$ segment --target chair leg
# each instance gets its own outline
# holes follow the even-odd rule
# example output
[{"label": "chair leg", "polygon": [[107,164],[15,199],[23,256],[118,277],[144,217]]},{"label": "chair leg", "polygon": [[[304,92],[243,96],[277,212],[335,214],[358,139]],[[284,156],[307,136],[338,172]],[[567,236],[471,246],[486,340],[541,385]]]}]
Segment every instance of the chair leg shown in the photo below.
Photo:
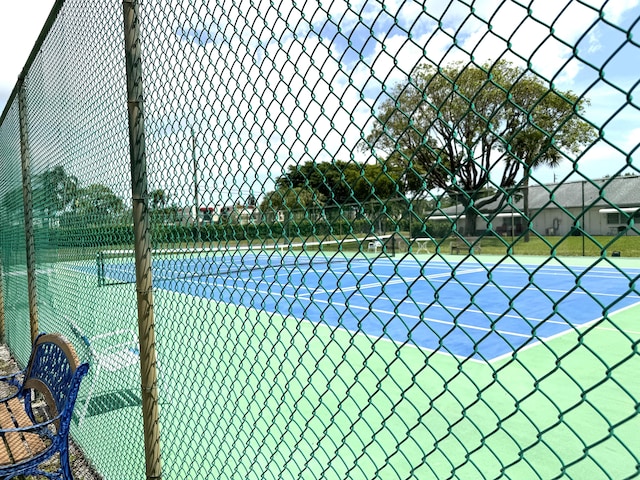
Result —
[{"label": "chair leg", "polygon": [[69,448],[67,440],[66,445],[61,446],[60,453],[60,468],[62,475],[63,480],[74,480],[74,478],[71,470],[69,454]]}]

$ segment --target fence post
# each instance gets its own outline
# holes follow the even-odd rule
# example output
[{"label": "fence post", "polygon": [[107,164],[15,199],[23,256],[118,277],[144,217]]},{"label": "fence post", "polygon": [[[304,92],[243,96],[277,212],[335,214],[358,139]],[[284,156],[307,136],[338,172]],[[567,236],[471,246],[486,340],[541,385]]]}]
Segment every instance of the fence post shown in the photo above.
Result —
[{"label": "fence post", "polygon": [[0,342],[6,343],[5,319],[4,310],[4,281],[3,266],[2,251],[0,251]]},{"label": "fence post", "polygon": [[38,317],[37,294],[35,270],[35,243],[33,231],[33,214],[32,195],[30,171],[30,156],[26,101],[24,85],[24,76],[21,76],[18,81],[18,95],[19,123],[21,154],[21,165],[22,169],[24,221],[26,252],[28,297],[29,307],[31,342],[34,342],[39,332]]},{"label": "fence post", "polygon": [[142,66],[140,38],[140,18],[137,0],[124,0],[123,5],[127,87],[133,214],[135,249],[136,284],[138,308],[138,323],[140,347],[141,381],[146,470],[147,479],[161,479],[160,440],[158,413],[158,398],[153,302],[151,259],[151,247],[148,212],[148,197],[143,106]]}]

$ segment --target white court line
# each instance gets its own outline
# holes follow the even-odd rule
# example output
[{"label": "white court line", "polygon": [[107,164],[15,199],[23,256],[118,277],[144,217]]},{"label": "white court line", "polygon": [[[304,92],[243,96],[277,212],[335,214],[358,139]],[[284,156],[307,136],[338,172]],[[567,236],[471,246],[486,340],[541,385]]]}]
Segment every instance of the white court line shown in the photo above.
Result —
[{"label": "white court line", "polygon": [[[445,277],[455,278],[459,275],[487,272],[484,268],[471,269],[458,271],[452,276],[451,271],[429,275],[425,277],[412,277],[399,279],[388,282],[374,282],[362,285],[358,285],[332,291],[325,290],[321,292],[329,296],[338,291],[345,293],[364,290],[364,289],[385,287],[391,285],[412,283],[419,279],[434,280]],[[485,315],[491,320],[496,320],[500,318],[508,318],[518,320],[522,320],[527,323],[533,322],[538,323],[542,322],[561,325],[570,325],[565,321],[529,317],[525,318],[521,315],[507,314],[475,309],[448,306],[437,303],[431,303],[419,302],[414,300],[414,304],[418,307],[422,306]],[[522,290],[522,286],[498,286],[491,283],[477,283],[471,282],[464,285],[479,286],[506,289],[517,289]],[[463,324],[456,324],[465,327],[488,331],[492,331],[519,336],[523,336],[522,334],[500,330],[495,330]],[[391,311],[370,309],[366,307],[350,306],[350,308],[362,309],[376,313],[387,315],[396,315]],[[311,299],[315,292],[293,295],[284,294],[284,297],[296,299],[305,298]],[[619,297],[619,294],[590,293],[576,290],[569,294],[613,296]],[[454,326],[454,322],[423,317],[422,320],[446,324]],[[181,278],[183,282],[206,284],[211,283]],[[387,299],[395,305],[401,305],[403,299]],[[546,289],[544,291],[560,293],[570,293],[564,290]],[[421,320],[418,316],[407,314],[402,317]],[[265,280],[265,277],[260,277],[261,282],[257,282],[250,278],[246,281],[258,284]],[[316,302],[330,304],[328,300],[313,299]],[[537,285],[527,284],[527,288],[531,287],[541,290]],[[268,296],[270,291],[257,291]],[[367,295],[358,295],[362,298],[367,299]],[[640,298],[630,294],[629,298]],[[353,269],[344,268],[345,272]],[[181,269],[174,272],[183,272]],[[575,326],[582,326],[582,323]]]},{"label": "white court line", "polygon": [[[568,321],[556,320],[548,318],[524,317],[523,315],[507,314],[483,310],[448,306],[437,303],[427,303],[417,301],[412,297],[416,306],[434,307],[440,309],[486,315],[491,320],[497,320],[501,318],[506,318],[524,321],[529,324],[534,323],[544,323],[569,326],[571,325]],[[336,290],[332,292],[325,290],[322,293],[329,295],[338,291],[345,293],[363,290],[369,288],[377,288],[400,284],[406,284],[422,278],[430,280],[434,280],[447,276],[451,277],[451,272],[433,274],[426,277],[410,277],[384,283],[382,282],[374,282],[362,285]],[[619,294],[594,293],[577,290],[570,292],[565,290],[551,289],[542,289],[534,284],[529,284],[525,286],[498,286],[491,283],[471,283],[464,283],[467,285],[489,287],[497,289],[516,289],[521,291],[525,288],[538,290],[542,292],[552,292],[572,295],[576,294],[594,296],[592,295],[620,297]],[[456,276],[460,274],[477,273],[485,271],[483,268],[478,268],[456,272]],[[315,292],[298,294],[295,298],[306,298],[310,299]],[[403,299],[386,298],[395,305],[400,305]],[[640,296],[634,295],[628,295],[627,298],[640,298]],[[363,294],[359,296],[365,299],[372,298]],[[258,285],[259,282],[252,282]],[[378,297],[373,297],[374,301]]]},{"label": "white court line", "polygon": [[[509,357],[516,353],[520,353],[540,344],[545,343],[576,331],[572,329],[568,329],[566,330],[547,337],[535,337],[535,341],[519,350],[504,354],[492,359],[487,363],[493,363]],[[579,330],[583,330],[604,319],[605,317],[601,316],[593,320],[574,326]],[[609,313],[608,317],[615,315],[640,305],[640,301],[627,306],[613,312]],[[601,329],[600,327],[596,327],[596,329]],[[639,334],[640,332],[635,332]]]},{"label": "white court line", "polygon": [[[384,282],[380,281],[360,285],[356,285],[339,289],[340,292],[345,292],[358,291],[370,288],[374,288],[385,287],[391,285],[404,284],[408,286],[417,280],[422,279],[434,279],[452,275],[449,271],[444,273],[435,274],[424,277],[403,277],[396,280],[388,281]],[[456,276],[462,274],[477,273],[483,269],[474,269],[476,270],[471,270],[456,272]],[[367,298],[364,294],[363,298]],[[311,293],[307,294],[310,296]],[[372,275],[376,275],[372,273]]]},{"label": "white court line", "polygon": [[[573,291],[561,289],[556,289],[542,288],[532,282],[524,286],[498,285],[493,281],[489,279],[486,283],[470,282],[465,282],[464,285],[479,287],[487,287],[502,290],[516,290],[521,291],[525,288],[532,288],[544,292],[558,293],[560,294],[596,296],[607,297],[620,297],[619,293],[585,292],[581,286],[577,286]],[[409,277],[387,282],[374,282],[367,284],[348,287],[339,290],[343,292],[347,292],[383,286],[401,284],[411,282],[423,278],[430,280],[436,280],[440,278],[448,277],[454,280],[458,275],[489,272],[485,267],[465,270],[455,271],[447,271],[440,273],[432,274],[425,277]],[[344,268],[336,269],[333,268],[324,270],[339,273],[342,271],[353,271],[353,265],[357,266],[359,262],[352,263],[344,263]],[[111,268],[117,274],[135,274],[128,267],[121,264],[114,264],[121,267]],[[516,266],[506,265],[497,268],[502,269],[510,269],[520,271],[524,274],[527,272],[520,270]],[[185,275],[185,270],[163,270],[169,274],[176,273],[181,275]],[[546,273],[556,276],[568,276],[574,278],[578,277],[569,273]],[[260,277],[262,281],[271,278],[276,279],[278,275],[265,275]],[[308,272],[289,272],[288,275],[295,274],[300,275],[304,275]],[[620,276],[601,276],[597,278],[620,278]],[[557,266],[550,267],[551,268],[565,271],[567,270]],[[640,299],[640,295],[629,295],[629,298],[636,298]],[[257,283],[253,279],[249,278],[246,282],[252,282]],[[362,264],[370,271],[369,264]],[[543,270],[537,270],[534,275],[545,271]],[[201,275],[201,272],[197,272],[201,276],[205,277],[210,274]],[[23,272],[15,272],[14,275],[19,275]],[[170,280],[173,278],[167,275],[166,279]],[[217,274],[214,272],[209,275],[213,276]],[[315,269],[311,269],[316,273],[319,273]],[[342,264],[342,262],[338,262],[336,265]],[[392,261],[388,263],[395,265]],[[303,297],[308,294],[302,294]],[[372,271],[371,275],[375,275]]]},{"label": "white court line", "polygon": [[[568,327],[573,326],[581,328],[584,324],[579,323],[573,324],[565,320],[555,320],[551,318],[544,318],[526,317],[522,315],[508,314],[468,308],[446,306],[439,303],[431,303],[419,302],[414,299],[414,303],[417,307],[422,306],[462,312],[469,312],[475,314],[486,315],[490,321],[506,318],[520,320],[529,325],[533,323],[542,323],[559,325]],[[405,284],[423,277],[412,277],[385,283],[376,282],[368,284],[341,289],[339,291],[344,292],[360,291],[366,288],[381,287],[396,284]],[[392,313],[387,311],[355,306],[351,306],[348,308],[362,308],[372,312],[390,315]],[[532,337],[530,335],[523,335],[515,332],[491,329],[484,329],[511,335]],[[315,292],[310,292],[293,296],[296,298],[306,298],[310,299]],[[442,320],[427,318],[423,318],[423,320],[438,323],[445,323],[453,325],[453,322],[449,322]],[[401,305],[403,299],[395,299],[387,297],[385,301],[389,301],[395,305]],[[484,271],[484,269],[476,269],[457,272],[458,274],[469,273],[476,273]],[[439,278],[451,274],[437,274],[431,275],[425,278],[434,279]],[[408,314],[403,314],[401,318],[407,318],[420,319],[420,317]],[[331,292],[324,290],[320,293],[328,295],[338,292],[338,289]],[[583,291],[574,291],[569,294],[584,294],[593,295]],[[563,290],[551,290],[547,289],[544,291],[555,291],[561,293],[570,293]],[[490,286],[494,288],[499,288],[495,285],[487,284],[472,284],[476,285]],[[532,287],[536,289],[541,290],[537,285],[528,284],[527,287]],[[596,295],[606,295],[619,297],[621,295],[609,294],[593,294]],[[313,302],[323,302],[328,304],[330,302],[317,299]],[[630,295],[626,298],[640,298],[635,295]],[[366,299],[371,298],[364,295],[358,295],[362,298]],[[562,335],[572,329],[568,328]],[[522,287],[509,287],[514,288],[522,289]],[[459,325],[468,326],[465,324],[457,324]]]},{"label": "white court line", "polygon": [[[546,338],[533,337],[529,334],[523,334],[466,324],[457,322],[423,317],[408,314],[401,317],[416,320],[460,327],[475,330],[487,332],[494,332],[499,334],[525,338],[532,338],[534,342],[522,348],[517,350],[518,353],[560,336],[567,334],[574,330],[569,329]],[[402,345],[449,356],[453,356],[459,358],[478,363],[494,363],[506,357],[512,356],[514,352],[509,352],[505,354],[489,360],[477,359],[463,355],[458,355],[454,353],[417,345],[385,337],[381,337],[364,332],[359,330],[354,332],[339,325],[339,328],[349,331],[353,333],[363,334],[373,339],[387,341]],[[185,283],[193,283],[201,285],[219,285],[220,277],[213,277],[203,277],[208,281],[202,282],[202,276],[198,280],[180,279]],[[398,316],[395,312],[383,310],[373,310],[368,307],[349,305],[348,310],[358,309],[376,314],[379,313],[393,317]],[[424,277],[415,277],[411,279],[406,278],[400,279],[393,282],[372,284],[367,284],[366,287],[381,286],[385,285],[410,282]],[[445,307],[438,305],[438,307],[454,310],[465,311],[494,315],[494,313],[484,311],[474,310],[456,307]],[[460,274],[486,272],[484,268],[456,271],[456,275]],[[427,276],[428,279],[435,279],[447,276],[451,276],[451,272],[445,272]],[[602,319],[602,317],[576,326],[581,329],[586,328],[590,325]],[[300,299],[302,295],[284,294],[281,296],[297,300]],[[291,315],[283,315],[282,312],[276,311],[258,310],[268,314],[277,314],[289,317]],[[611,313],[616,314],[640,304],[639,302]],[[318,321],[308,320],[316,324],[329,328],[333,326]],[[312,299],[318,303],[330,304],[329,300]],[[259,293],[266,295],[272,295],[271,291],[258,290]],[[160,289],[176,293],[172,288],[166,289],[160,288]],[[331,292],[324,290],[323,293],[331,295],[336,292]],[[476,285],[491,286],[491,284],[479,284],[473,283],[472,285]],[[512,317],[518,319],[523,318],[514,314]],[[600,327],[595,328],[606,330],[616,330]],[[70,268],[66,269],[78,273],[76,269]],[[350,287],[349,291],[358,289],[359,288]],[[523,288],[521,287],[500,287],[503,288]],[[260,283],[266,281],[261,277]],[[259,284],[251,279],[246,280]],[[345,270],[354,270],[351,268],[346,268]],[[222,279],[224,284],[227,279]],[[424,305],[421,301],[418,305]],[[640,332],[628,332],[632,334]],[[556,322],[563,324],[567,322]],[[560,292],[567,293],[565,290]],[[583,292],[573,292],[576,293],[585,293]],[[214,280],[210,283],[208,280]],[[362,297],[367,298],[364,294]],[[304,297],[308,296],[304,293]],[[546,321],[551,323],[554,321]],[[535,285],[528,285],[536,287]]]},{"label": "white court line", "polygon": [[[574,295],[586,295],[590,297],[596,296],[605,297],[612,297],[616,298],[620,297],[620,293],[586,292],[582,286],[577,286],[572,290],[543,288],[533,283],[528,283],[525,285],[514,286],[510,285],[497,285],[494,281],[488,280],[484,283],[472,282],[464,282],[460,286],[470,286],[487,288],[492,288],[500,290],[515,290],[522,291],[525,289],[534,289],[543,293],[547,292],[554,293]],[[457,275],[487,272],[484,268],[473,269],[458,271],[453,276],[451,271],[429,275],[425,277],[408,277],[386,282],[376,282],[340,289],[340,291],[345,292],[360,290],[367,288],[374,288],[382,286],[401,284],[407,284],[423,278],[426,280],[437,280],[441,278],[449,277],[449,282],[453,281],[459,276]],[[628,295],[627,298],[636,298],[640,299],[640,295]],[[252,279],[247,280],[252,281]]]},{"label": "white court line", "polygon": [[[492,332],[519,337],[529,338],[530,335],[500,330],[479,326],[462,323],[455,321],[451,321],[406,314],[401,317],[402,319],[406,318],[458,327],[463,327],[469,329],[487,332]],[[352,305],[344,305],[349,310],[362,310],[369,313],[386,315],[392,317],[399,317],[396,312],[384,310],[372,309],[366,306]],[[330,305],[335,304],[327,300],[314,298],[312,302]],[[301,295],[282,294],[281,297],[299,300]],[[258,289],[255,293],[259,293],[271,296],[272,292]],[[197,282],[193,280],[183,279],[184,283],[197,283],[202,285],[202,282]],[[204,283],[210,284],[208,281]],[[211,284],[215,286],[215,283]]]},{"label": "white court line", "polygon": [[[623,269],[621,271],[613,267],[609,267],[603,266],[592,269],[582,266],[569,267],[569,268],[559,265],[548,265],[540,267],[539,265],[525,265],[521,267],[517,265],[505,264],[486,264],[483,270],[489,273],[497,273],[509,271],[513,271],[528,276],[544,275],[563,276],[574,278],[593,278],[591,279],[609,278],[613,279],[628,278],[627,273],[631,276],[635,276],[640,274],[640,269]],[[417,263],[414,265],[398,263],[402,268],[421,270],[425,265]],[[451,268],[447,263],[441,262],[431,262],[427,266],[437,268],[441,266]],[[582,276],[586,273],[587,277]],[[575,267],[575,270],[570,269]]]},{"label": "white court line", "polygon": [[[377,288],[400,284],[408,284],[420,279],[433,280],[448,277],[450,281],[456,279],[459,275],[489,272],[484,266],[471,269],[456,271],[448,271],[432,274],[425,277],[406,277],[386,282],[382,281],[342,288],[338,291],[345,292],[359,291],[370,288]],[[502,290],[521,290],[530,288],[545,292],[574,295],[582,295],[620,298],[620,293],[586,292],[581,286],[577,286],[572,290],[543,288],[531,282],[526,285],[498,285],[492,280],[483,283],[475,282],[465,282],[462,286],[486,287]],[[344,265],[344,268],[333,268],[325,270],[337,273],[351,271],[360,264],[370,272],[370,264],[359,262],[337,262],[336,265]],[[566,272],[568,270],[560,266],[551,266],[545,269],[535,270],[534,275],[542,273],[551,274],[556,276],[561,275],[578,278],[570,273],[544,272],[550,269]],[[134,274],[128,267],[121,264],[114,264],[113,270],[118,273]],[[524,274],[528,273],[515,265],[504,265],[496,268],[506,270],[515,270]],[[501,313],[465,309],[477,313],[484,313],[500,317]],[[259,280],[275,279],[278,275],[262,275]],[[185,270],[165,270],[170,274],[175,273],[183,275]],[[298,298],[306,298],[312,296],[311,292],[307,294],[299,294]],[[289,272],[288,275],[295,274],[304,275],[308,272]],[[620,278],[620,276],[601,276],[597,278]],[[259,283],[249,277],[246,282]],[[629,295],[628,298],[640,298],[638,295]],[[27,274],[22,272],[13,272],[14,275]],[[544,319],[530,319],[534,321],[541,321]],[[392,262],[387,261],[391,265],[398,265]],[[449,307],[437,305],[441,308],[449,308]],[[517,315],[510,318],[522,318]],[[312,269],[316,274],[320,272]],[[331,291],[324,291],[330,295]],[[181,279],[189,281],[186,277]],[[455,306],[450,309],[456,310]],[[365,294],[361,297],[367,298]],[[376,276],[372,271],[371,275]],[[166,279],[171,280],[172,276]],[[215,272],[210,275],[215,276]]]},{"label": "white court line", "polygon": [[[546,318],[524,317],[523,315],[507,314],[503,312],[495,312],[484,310],[449,306],[438,303],[430,303],[418,301],[412,298],[414,306],[421,307],[437,308],[445,310],[450,310],[462,312],[468,312],[476,314],[484,314],[492,320],[497,320],[501,318],[508,318],[518,320],[522,320],[528,323],[546,323],[562,325],[569,325],[567,321],[563,321]],[[395,305],[402,305],[404,299],[396,299],[388,297],[385,301],[389,301]],[[363,288],[375,286],[388,285],[400,283],[404,282],[399,281],[382,284],[375,284],[364,285]],[[299,294],[296,298],[310,298],[315,292],[308,292],[310,293]],[[350,288],[348,289],[339,289],[340,292],[361,290],[358,288]],[[360,297],[366,299],[371,298],[366,295],[360,295]],[[323,291],[323,293],[330,295],[332,292]]]},{"label": "white court line", "polygon": [[[575,294],[593,296],[597,296],[614,297],[619,298],[621,294],[615,293],[589,292],[584,291],[584,287],[576,285],[573,291],[568,290],[544,288],[539,286],[534,283],[527,283],[527,285],[520,286],[498,285],[493,281],[489,281],[485,283],[468,282],[463,285],[489,287],[499,289],[523,290],[525,288],[533,288],[543,292],[549,292],[567,294]],[[630,298],[636,298],[640,299],[640,295],[629,295]]]}]

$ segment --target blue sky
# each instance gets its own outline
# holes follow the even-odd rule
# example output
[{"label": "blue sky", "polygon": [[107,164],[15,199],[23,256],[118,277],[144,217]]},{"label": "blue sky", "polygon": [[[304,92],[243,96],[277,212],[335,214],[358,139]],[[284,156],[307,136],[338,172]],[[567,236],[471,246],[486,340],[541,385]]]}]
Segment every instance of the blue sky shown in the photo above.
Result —
[{"label": "blue sky", "polygon": [[[328,12],[318,8],[318,3],[280,2],[277,10],[269,1],[235,2],[220,0],[220,5],[203,0],[168,0],[172,7],[169,31],[152,31],[174,52],[175,72],[148,71],[147,80],[159,98],[172,95],[190,99],[164,118],[196,118],[196,131],[204,144],[215,144],[238,163],[227,168],[255,176],[255,183],[264,184],[279,170],[273,166],[284,161],[326,160],[331,158],[367,160],[366,154],[354,148],[362,132],[370,128],[371,111],[382,89],[390,89],[427,57],[433,64],[474,60],[477,64],[504,58],[527,65],[562,90],[571,90],[589,99],[587,118],[602,129],[604,140],[584,154],[577,168],[592,178],[622,171],[640,140],[639,74],[640,48],[636,42],[640,37],[640,0],[601,0],[571,1],[557,0],[509,1],[493,0],[414,3],[394,0],[383,3],[365,0],[321,2]],[[0,6],[0,42],[11,47],[0,49],[0,108],[5,102],[51,8],[54,0],[23,0],[19,3],[2,2]],[[574,174],[574,166],[566,161],[554,170],[540,170],[535,174],[539,181],[548,182]],[[200,100],[194,97],[193,83],[205,78],[209,81],[201,88]],[[168,142],[190,142],[190,128]],[[160,60],[163,52],[148,51],[149,60]],[[279,110],[284,110],[292,125],[284,126]],[[220,126],[210,127],[213,116]],[[631,88],[634,101],[626,95]],[[211,190],[223,187],[209,184]]]},{"label": "blue sky", "polygon": [[[587,119],[602,130],[603,140],[586,152],[577,165],[578,171],[592,178],[624,172],[640,136],[640,109],[626,95],[629,90],[636,94],[640,59],[640,48],[627,38],[639,32],[640,7],[638,0],[595,0],[566,2],[561,0],[508,1],[488,0],[473,2],[474,8],[461,1],[419,3],[386,1],[383,8],[377,1],[330,2],[328,12],[316,9],[317,4],[294,5],[289,13],[287,1],[280,5],[281,16],[264,2],[252,2],[256,11],[249,10],[246,21],[254,31],[251,42],[234,44],[235,31],[243,31],[234,15],[216,17],[216,22],[203,20],[186,9],[183,18],[199,18],[193,25],[179,25],[177,34],[192,50],[192,58],[228,58],[224,44],[233,45],[235,55],[249,55],[271,86],[279,79],[263,72],[279,72],[294,91],[312,85],[309,90],[315,97],[323,99],[324,116],[312,100],[287,98],[285,90],[265,89],[260,78],[253,85],[267,104],[274,99],[291,115],[304,110],[304,117],[295,130],[280,132],[275,124],[267,125],[278,138],[252,145],[265,158],[266,143],[284,143],[288,148],[269,152],[275,156],[289,155],[296,161],[305,161],[305,146],[319,160],[334,158],[367,160],[365,156],[353,148],[361,130],[370,128],[370,116],[381,90],[402,81],[421,60],[443,65],[455,61],[483,63],[503,58],[530,68],[559,90],[570,90],[588,98]],[[575,176],[576,165],[566,161],[554,170],[540,169],[534,174],[540,182],[549,182]],[[244,90],[243,81],[254,82],[239,75],[234,77],[236,88]],[[272,30],[282,31],[286,22],[288,32],[283,35],[272,35]],[[254,121],[269,123],[269,119],[257,114]],[[351,129],[352,133],[334,136],[335,131]],[[296,135],[309,140],[306,144],[296,141]],[[251,111],[243,111],[243,118],[251,115]]]}]

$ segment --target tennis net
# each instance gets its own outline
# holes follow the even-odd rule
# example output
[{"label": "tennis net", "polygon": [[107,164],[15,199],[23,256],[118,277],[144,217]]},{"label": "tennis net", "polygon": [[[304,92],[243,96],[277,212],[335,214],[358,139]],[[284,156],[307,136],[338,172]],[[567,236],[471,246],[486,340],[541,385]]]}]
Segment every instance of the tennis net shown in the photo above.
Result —
[{"label": "tennis net", "polygon": [[[393,256],[395,252],[391,235],[368,238],[349,238],[314,242],[247,245],[228,246],[211,248],[164,248],[156,249],[152,252],[154,281],[159,281],[225,275],[269,269],[293,269],[313,264],[318,267],[336,262],[371,261],[372,256]],[[100,250],[96,255],[98,286],[135,283],[135,252],[131,249]]]}]

